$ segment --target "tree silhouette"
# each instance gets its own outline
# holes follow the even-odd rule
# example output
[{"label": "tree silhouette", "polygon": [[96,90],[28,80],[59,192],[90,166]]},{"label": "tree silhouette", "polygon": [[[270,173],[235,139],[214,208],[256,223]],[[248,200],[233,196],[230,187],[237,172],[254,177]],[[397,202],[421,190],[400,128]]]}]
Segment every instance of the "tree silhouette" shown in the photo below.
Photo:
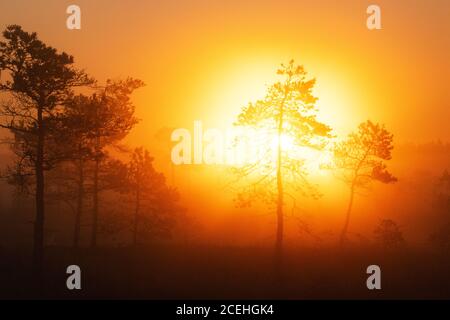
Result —
[{"label": "tree silhouette", "polygon": [[384,126],[367,121],[360,124],[357,131],[351,134],[344,140],[336,145],[334,149],[334,162],[333,166],[337,171],[340,177],[350,188],[350,197],[347,210],[345,223],[340,236],[340,243],[342,246],[345,241],[355,194],[358,189],[366,188],[370,185],[372,181],[378,181],[384,183],[392,183],[398,180],[386,170],[386,165],[383,160],[390,160],[393,147],[393,135],[386,130]]},{"label": "tree silhouette", "polygon": [[0,71],[6,71],[10,77],[0,83],[0,91],[9,93],[11,100],[3,104],[1,115],[4,119],[1,126],[10,130],[15,136],[15,151],[19,158],[21,169],[32,169],[35,178],[36,218],[34,225],[34,238],[33,261],[34,269],[37,274],[41,274],[44,248],[44,225],[45,217],[44,194],[44,172],[52,167],[56,158],[50,157],[50,153],[56,154],[54,150],[47,145],[50,138],[56,139],[58,135],[53,133],[58,126],[58,116],[66,99],[71,93],[73,87],[87,85],[93,82],[83,71],[76,70],[73,66],[74,61],[73,57],[63,52],[61,53],[39,40],[36,33],[30,33],[23,31],[21,27],[16,25],[12,25],[7,27],[3,34],[6,41],[0,43]]},{"label": "tree silhouette", "polygon": [[443,171],[443,172],[437,180],[433,190],[434,200],[433,199],[435,211],[440,217],[440,221],[439,225],[436,229],[430,236],[430,241],[436,246],[441,249],[446,253],[450,247],[450,175],[447,169]]},{"label": "tree silhouette", "polygon": [[[66,183],[66,192],[76,196],[76,204],[73,243],[74,248],[79,246],[81,224],[85,199],[86,189],[86,166],[94,157],[94,140],[93,133],[96,126],[96,116],[95,112],[96,108],[96,100],[91,97],[83,95],[77,95],[70,98],[66,103],[66,107],[63,116],[64,138],[69,156],[67,157],[72,166],[76,170],[67,170],[65,173],[66,179],[72,180],[76,185],[71,188]],[[60,197],[65,196],[60,194]]]},{"label": "tree silhouette", "polygon": [[[58,205],[63,204],[68,207],[75,217],[75,225],[73,239],[73,247],[76,248],[79,244],[82,206],[80,206],[80,202],[79,191],[80,187],[79,178],[79,169],[73,165],[71,161],[64,161],[60,163],[53,169],[46,174],[46,204],[51,205],[53,204]],[[85,192],[83,194],[83,201]]]},{"label": "tree silhouette", "polygon": [[174,215],[182,210],[177,204],[178,198],[178,194],[174,189],[167,186],[165,178],[163,174],[156,171],[153,166],[153,160],[148,151],[141,147],[135,149],[132,154],[131,159],[128,165],[128,182],[126,192],[132,195],[134,199],[134,212],[132,228],[133,240],[133,244],[135,247],[138,243],[139,227],[149,229],[164,231],[168,231],[168,229],[173,223],[174,219]]},{"label": "tree silhouette", "polygon": [[379,223],[377,227],[375,228],[374,233],[375,240],[379,242],[383,247],[388,248],[394,248],[404,244],[404,240],[403,235],[398,224],[394,221],[390,219],[382,219]]},{"label": "tree silhouette", "polygon": [[432,232],[429,238],[429,239],[433,245],[434,245],[439,249],[446,253],[448,253],[450,248],[450,223],[447,222],[439,226],[436,231]]},{"label": "tree silhouette", "polygon": [[134,114],[135,107],[131,101],[131,95],[133,91],[143,86],[143,82],[137,79],[127,78],[127,80],[115,81],[108,80],[104,89],[91,97],[94,114],[94,127],[92,131],[92,140],[94,144],[93,204],[93,214],[91,238],[91,247],[95,247],[97,243],[98,220],[99,206],[99,178],[100,168],[106,157],[106,148],[115,144],[125,137],[138,121]]},{"label": "tree silhouette", "polygon": [[[249,142],[262,148],[255,160],[234,170],[240,179],[245,178],[251,181],[237,197],[239,206],[248,206],[256,199],[260,199],[269,204],[276,204],[277,223],[275,249],[275,261],[277,269],[281,264],[283,243],[284,215],[283,207],[285,203],[284,196],[296,196],[288,192],[287,187],[293,187],[298,192],[305,194],[314,194],[314,190],[306,178],[307,173],[304,169],[304,159],[300,153],[295,155],[295,148],[310,148],[323,149],[326,138],[330,137],[330,128],[317,120],[315,104],[317,98],[313,96],[312,91],[315,84],[315,79],[306,80],[306,72],[302,66],[295,65],[293,59],[286,65],[282,64],[277,73],[282,79],[269,87],[264,99],[248,104],[239,115],[236,125],[251,128],[257,132],[258,140]],[[290,144],[289,149],[285,148],[287,140]]]},{"label": "tree silhouette", "polygon": [[175,166],[173,162],[170,157],[170,150],[172,149],[173,145],[172,141],[171,140],[171,136],[172,132],[177,128],[163,127],[156,132],[154,136],[161,145],[161,146],[164,150],[164,154],[168,155],[166,160],[170,163],[170,171],[171,169],[170,177],[170,181],[171,185],[175,185]]},{"label": "tree silhouette", "polygon": [[436,197],[436,203],[437,207],[441,209],[448,214],[450,214],[450,175],[448,171],[444,169],[444,171],[438,180],[434,190]]}]

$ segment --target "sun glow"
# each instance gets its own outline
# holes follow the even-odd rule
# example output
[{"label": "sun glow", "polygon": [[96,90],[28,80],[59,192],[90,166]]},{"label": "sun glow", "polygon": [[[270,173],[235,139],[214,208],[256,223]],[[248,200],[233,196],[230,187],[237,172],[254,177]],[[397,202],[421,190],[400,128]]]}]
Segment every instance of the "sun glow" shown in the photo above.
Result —
[{"label": "sun glow", "polygon": [[[205,73],[197,80],[201,90],[201,96],[194,100],[197,109],[196,113],[201,113],[205,123],[204,132],[210,127],[216,128],[222,132],[217,152],[208,152],[215,145],[210,141],[206,142],[203,150],[208,154],[219,154],[218,158],[204,163],[222,164],[232,166],[246,165],[262,160],[267,165],[275,165],[279,139],[272,123],[260,124],[255,128],[246,131],[233,125],[240,110],[249,103],[265,97],[268,87],[279,79],[275,72],[279,59],[279,54],[272,54],[261,57],[248,59],[240,53],[238,57],[231,57],[220,63],[212,62]],[[342,131],[341,127],[349,128],[347,110],[343,106],[354,105],[354,101],[348,98],[345,86],[336,87],[336,83],[341,83],[342,79],[334,75],[330,70],[337,71],[330,67],[323,69],[317,61],[311,58],[304,64],[311,78],[317,77],[317,85],[313,91],[314,96],[319,98],[316,106],[318,120],[334,128],[338,128]],[[319,150],[306,146],[298,145],[296,140],[286,127],[280,138],[283,157],[302,161],[304,170],[311,174],[324,175],[328,171],[320,169],[324,164],[329,162],[333,154],[326,150]],[[238,137],[239,143],[235,143]]]},{"label": "sun glow", "polygon": [[[325,172],[322,167],[332,161],[332,152],[329,150],[320,150],[305,146],[300,146],[296,145],[293,137],[288,134],[283,133],[280,137],[281,145],[281,149],[284,157],[287,157],[291,159],[301,160],[304,161],[304,166],[305,170],[312,174],[319,174],[323,175]],[[276,156],[278,147],[278,135],[274,134],[271,138],[271,153]]]},{"label": "sun glow", "polygon": [[294,139],[290,136],[286,134],[281,134],[280,138],[276,134],[271,137],[271,148],[274,153],[276,153],[277,148],[278,150],[279,141],[280,139],[281,149],[286,152],[293,151],[295,148]]}]

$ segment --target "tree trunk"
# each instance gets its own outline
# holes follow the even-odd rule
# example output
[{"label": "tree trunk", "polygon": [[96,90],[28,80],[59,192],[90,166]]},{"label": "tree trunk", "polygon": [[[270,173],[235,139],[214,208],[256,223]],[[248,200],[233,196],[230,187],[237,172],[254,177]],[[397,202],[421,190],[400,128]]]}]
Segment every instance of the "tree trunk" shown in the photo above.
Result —
[{"label": "tree trunk", "polygon": [[100,158],[100,140],[98,112],[98,106],[99,105],[95,104],[95,115],[96,127],[95,152],[95,165],[94,170],[93,193],[93,217],[92,224],[91,245],[90,243],[91,248],[95,248],[97,245],[97,240],[98,218],[98,196],[99,190],[98,190]]},{"label": "tree trunk", "polygon": [[36,184],[36,192],[35,196],[36,206],[36,219],[34,225],[33,268],[34,272],[38,277],[42,274],[44,250],[44,225],[45,217],[44,194],[44,142],[45,134],[43,124],[42,108],[40,106],[37,113],[38,121],[38,130],[37,155],[35,164]]},{"label": "tree trunk", "polygon": [[93,219],[92,226],[91,243],[91,247],[94,248],[97,246],[98,218],[98,182],[99,164],[99,160],[97,157],[95,161],[94,173],[94,177],[93,196]]},{"label": "tree trunk", "polygon": [[280,272],[282,263],[283,247],[283,233],[284,227],[283,204],[283,192],[282,169],[282,142],[283,120],[283,109],[284,101],[280,106],[280,112],[279,116],[277,137],[278,141],[277,150],[277,196],[277,228],[275,250],[275,267],[277,272]]},{"label": "tree trunk", "polygon": [[283,240],[284,216],[283,215],[283,186],[282,179],[281,168],[282,167],[278,166],[277,173],[277,191],[278,195],[277,202],[277,231],[276,236],[275,257],[276,261],[275,261],[277,269],[279,269],[281,265],[282,258]]},{"label": "tree trunk", "polygon": [[340,240],[339,243],[341,247],[343,246],[345,241],[346,241],[346,236],[349,224],[351,212],[353,204],[354,194],[354,185],[353,183],[350,189],[350,197],[348,206],[346,214],[346,218],[345,223],[340,236]]},{"label": "tree trunk", "polygon": [[139,185],[137,188],[136,195],[135,211],[133,229],[133,246],[137,246],[138,230],[139,219],[140,201],[140,190]]},{"label": "tree trunk", "polygon": [[79,244],[80,233],[81,225],[81,221],[83,209],[84,191],[84,163],[83,159],[79,158],[78,171],[78,185],[77,204],[77,208],[75,220],[74,233],[74,239],[73,244],[74,248],[78,248]]}]

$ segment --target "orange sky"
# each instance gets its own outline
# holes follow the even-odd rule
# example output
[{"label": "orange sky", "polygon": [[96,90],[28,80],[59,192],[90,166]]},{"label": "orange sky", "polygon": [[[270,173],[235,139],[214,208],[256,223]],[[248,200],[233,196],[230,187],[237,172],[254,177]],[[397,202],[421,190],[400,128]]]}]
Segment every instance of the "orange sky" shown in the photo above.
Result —
[{"label": "orange sky", "polygon": [[[139,1],[98,0],[94,1],[1,1],[0,8],[1,27],[14,23],[22,25],[26,30],[37,31],[44,41],[75,56],[78,65],[100,80],[110,77],[135,76],[148,84],[135,95],[138,116],[143,120],[130,137],[132,142],[152,140],[155,132],[162,126],[182,126],[190,128],[194,119],[202,120],[206,126],[223,126],[234,119],[242,106],[264,93],[265,86],[274,79],[274,72],[279,64],[293,58],[304,66],[310,75],[317,78],[316,94],[319,98],[320,117],[334,127],[337,134],[345,134],[366,118],[386,123],[399,141],[423,141],[440,138],[448,141],[450,137],[450,98],[448,80],[450,73],[450,28],[449,23],[450,1],[376,1],[382,8],[382,31],[369,31],[365,25],[367,1],[239,1],[235,0],[219,1]],[[74,2],[82,8],[82,31],[68,31],[65,26],[65,8]]]}]

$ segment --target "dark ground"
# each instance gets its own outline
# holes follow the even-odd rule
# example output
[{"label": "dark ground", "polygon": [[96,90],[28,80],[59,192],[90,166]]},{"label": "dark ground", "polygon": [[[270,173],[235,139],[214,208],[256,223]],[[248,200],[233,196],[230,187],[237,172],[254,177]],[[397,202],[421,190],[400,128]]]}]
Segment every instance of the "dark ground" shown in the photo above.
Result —
[{"label": "dark ground", "polygon": [[[103,299],[107,298],[138,299],[413,299],[450,299],[450,255],[403,250],[393,252],[371,249],[336,250],[328,249],[286,249],[283,274],[281,278],[273,276],[272,249],[216,247],[199,247],[150,246],[138,248],[84,249],[77,250],[59,247],[48,248],[46,252],[45,271],[42,288],[38,289],[38,282],[31,275],[29,256],[0,248],[0,299],[21,298],[72,298]],[[69,291],[66,287],[66,267],[72,264],[80,265],[82,272],[82,290]],[[372,264],[380,265],[382,275],[381,290],[370,291],[366,287],[366,267]]]}]

